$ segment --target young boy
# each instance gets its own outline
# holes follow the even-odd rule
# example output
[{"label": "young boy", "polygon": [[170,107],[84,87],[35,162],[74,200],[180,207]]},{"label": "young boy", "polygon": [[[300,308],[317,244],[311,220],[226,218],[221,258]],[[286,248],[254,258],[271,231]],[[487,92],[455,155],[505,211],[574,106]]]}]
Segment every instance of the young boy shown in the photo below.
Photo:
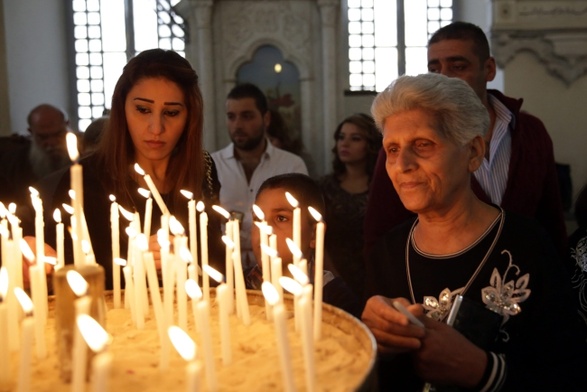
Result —
[{"label": "young boy", "polygon": [[[278,254],[282,259],[284,275],[290,275],[286,266],[292,262],[293,256],[286,243],[286,238],[293,238],[293,208],[284,194],[288,192],[298,201],[301,212],[301,249],[303,257],[307,258],[310,277],[313,281],[315,237],[315,230],[316,222],[309,212],[308,207],[312,207],[322,214],[325,210],[324,202],[320,188],[309,176],[297,173],[290,173],[272,177],[266,180],[260,187],[256,197],[255,203],[264,213],[267,224],[271,226],[276,237]],[[323,301],[327,303],[340,308],[359,318],[362,312],[363,305],[341,278],[334,276],[330,271],[324,271],[323,286]],[[246,277],[246,284],[248,289],[260,289],[262,282],[260,234],[257,226],[253,225],[251,234],[253,251],[259,263],[248,271]]]}]

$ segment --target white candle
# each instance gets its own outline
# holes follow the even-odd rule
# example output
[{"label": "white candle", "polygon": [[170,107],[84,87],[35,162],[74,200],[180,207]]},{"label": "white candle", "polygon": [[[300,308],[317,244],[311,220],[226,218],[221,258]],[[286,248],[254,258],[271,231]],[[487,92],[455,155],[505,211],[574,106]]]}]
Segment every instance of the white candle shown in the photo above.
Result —
[{"label": "white candle", "polygon": [[290,349],[287,337],[286,323],[284,306],[280,303],[278,294],[274,286],[268,282],[263,282],[262,287],[262,291],[265,298],[273,306],[273,317],[275,329],[277,345],[278,346],[280,362],[283,377],[284,389],[289,392],[295,390],[295,387],[291,360]]},{"label": "white candle", "polygon": [[[73,367],[72,371],[71,390],[75,392],[83,390],[86,381],[87,353],[87,347],[78,324],[76,322],[73,340],[72,359],[72,363]],[[78,297],[74,302],[76,318],[82,315],[86,315],[89,313],[91,304],[91,297],[87,295],[88,285],[87,281],[75,270],[68,270],[66,276],[67,280],[72,290]]]},{"label": "white candle", "polygon": [[250,316],[243,269],[240,247],[240,227],[238,219],[233,219],[233,234],[234,246],[233,259],[235,280],[235,284],[237,305],[237,309],[240,310],[240,315],[243,322],[246,326],[250,324]]},{"label": "white candle", "polygon": [[[204,210],[205,207],[203,202],[199,201],[196,206],[197,209],[200,213],[199,227],[200,237],[201,257],[201,261],[202,271],[208,264],[208,218],[207,214]],[[209,301],[210,297],[210,292],[209,294],[210,286],[208,275],[204,273],[202,275],[202,288],[205,300]]]},{"label": "white candle", "polygon": [[[299,207],[299,203],[295,197],[288,192],[286,192],[286,198],[293,208],[294,208],[293,213],[293,231],[292,233],[293,237],[293,241],[297,248],[301,250],[301,211]],[[295,265],[297,265],[299,261],[299,257],[294,254],[294,258],[293,260]]]},{"label": "white candle", "polygon": [[39,196],[39,192],[33,187],[28,187],[31,195],[31,202],[35,211],[35,241],[36,248],[35,250],[37,260],[43,260],[44,256],[44,229],[43,210],[43,206],[42,201]]},{"label": "white candle", "polygon": [[318,211],[309,206],[308,210],[317,222],[316,229],[316,236],[315,263],[314,268],[315,272],[314,285],[314,314],[313,318],[314,326],[313,330],[314,332],[314,340],[321,339],[322,310],[323,286],[324,247],[325,225],[322,219],[322,215]]},{"label": "white candle", "polygon": [[98,322],[90,316],[86,314],[81,314],[76,317],[76,326],[88,347],[97,354],[92,361],[92,375],[91,379],[93,392],[108,392],[108,382],[109,372],[112,360],[111,354],[106,351],[106,346],[110,338],[108,334]]},{"label": "white candle", "polygon": [[151,197],[151,192],[143,188],[138,188],[139,194],[147,199],[145,204],[144,219],[144,224],[142,232],[148,237],[151,232],[152,213],[153,205],[153,200]]},{"label": "white candle", "polygon": [[110,215],[111,231],[112,259],[112,269],[113,291],[113,296],[114,308],[119,309],[121,306],[121,277],[120,266],[114,261],[120,257],[120,244],[119,207],[114,195],[110,195],[109,197],[111,201]]},{"label": "white candle", "polygon": [[185,190],[180,191],[188,200],[188,214],[189,246],[192,256],[193,263],[198,266],[198,240],[197,225],[196,202],[193,198],[193,193]]},{"label": "white candle", "polygon": [[234,233],[233,228],[233,221],[228,220],[225,225],[225,234],[222,238],[226,245],[225,252],[226,285],[227,284],[229,303],[229,312],[233,313],[234,311],[234,253],[235,245],[233,241],[233,237]]},{"label": "white candle", "polygon": [[314,391],[316,376],[314,350],[314,340],[312,330],[312,304],[311,300],[312,292],[312,286],[308,284],[309,285],[304,286],[302,295],[299,301],[299,305],[301,324],[301,330],[303,345],[304,362],[305,364],[306,386],[308,391]]},{"label": "white candle", "polygon": [[279,285],[279,280],[282,276],[282,259],[276,256],[271,259],[271,281],[274,287],[278,294],[278,299],[281,304],[283,301],[283,291],[280,284]]},{"label": "white candle", "polygon": [[[263,281],[271,282],[271,272],[270,263],[269,252],[272,248],[269,248],[269,237],[272,233],[272,227],[268,225],[264,222],[258,225],[260,233],[262,258],[262,271]],[[271,315],[269,303],[265,299],[265,308],[267,321],[271,319],[270,315]]]},{"label": "white candle", "polygon": [[184,236],[185,231],[180,222],[173,216],[170,217],[170,230],[174,237],[175,270],[177,303],[178,315],[178,322],[181,329],[187,329],[187,296],[185,290],[185,282],[187,278],[187,267],[186,258],[191,258],[191,255],[187,248],[187,237]]},{"label": "white candle", "polygon": [[144,170],[135,162],[134,168],[136,172],[140,175],[142,175],[150,191],[161,211],[163,215],[171,215],[161,196],[157,188],[151,178],[150,175],[146,174]]},{"label": "white candle", "polygon": [[55,270],[57,270],[63,267],[65,263],[64,258],[64,224],[62,223],[61,212],[57,207],[54,211],[53,217],[56,223],[56,242],[57,262]]},{"label": "white candle", "polygon": [[195,343],[187,333],[182,328],[175,326],[170,326],[168,329],[168,334],[171,341],[182,358],[187,361],[186,372],[186,390],[189,392],[199,391],[201,382],[200,376],[201,366],[195,359],[196,355],[196,347]]},{"label": "white candle", "polygon": [[7,389],[10,379],[10,370],[11,366],[9,361],[10,357],[8,327],[8,306],[6,302],[9,280],[7,267],[3,266],[0,269],[0,390]]},{"label": "white candle", "polygon": [[127,302],[130,309],[131,314],[131,318],[134,324],[136,322],[136,318],[135,311],[136,305],[134,295],[134,287],[132,275],[132,267],[128,264],[122,268],[125,280],[125,302]]},{"label": "white candle", "polygon": [[146,269],[149,288],[152,303],[158,328],[159,336],[161,341],[165,340],[165,328],[167,327],[164,323],[163,309],[159,287],[159,284],[156,271],[155,264],[152,252],[144,252],[144,262]]},{"label": "white candle", "polygon": [[74,133],[68,132],[66,138],[68,151],[70,158],[73,163],[70,169],[70,182],[74,197],[72,201],[74,212],[73,217],[75,238],[74,241],[74,262],[77,266],[85,264],[85,258],[82,251],[81,242],[83,238],[83,225],[82,221],[83,201],[83,181],[82,166],[78,164],[79,153],[77,149],[77,139]]},{"label": "white candle", "polygon": [[148,240],[144,234],[141,233],[136,236],[134,243],[132,260],[133,272],[134,298],[136,306],[135,312],[137,329],[144,329],[145,314],[145,310],[148,310],[148,305],[146,283],[146,277],[145,268],[143,260],[143,254],[148,248]]},{"label": "white candle", "polygon": [[217,288],[217,300],[219,304],[219,321],[220,327],[221,349],[223,365],[227,366],[230,365],[232,361],[231,342],[230,331],[228,307],[228,293],[226,284],[222,283]]},{"label": "white candle", "polygon": [[92,378],[93,392],[109,392],[109,377],[110,369],[112,361],[112,354],[108,352],[103,352],[98,354],[93,358],[92,363]]}]

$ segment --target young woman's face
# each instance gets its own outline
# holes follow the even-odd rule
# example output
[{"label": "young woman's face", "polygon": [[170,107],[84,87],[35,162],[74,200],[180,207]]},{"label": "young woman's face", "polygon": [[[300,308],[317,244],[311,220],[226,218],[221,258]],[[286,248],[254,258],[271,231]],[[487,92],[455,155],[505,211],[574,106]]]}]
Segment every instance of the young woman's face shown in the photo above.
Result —
[{"label": "young woman's face", "polygon": [[127,95],[125,103],[125,111],[129,132],[135,148],[135,158],[139,165],[144,166],[154,163],[168,160],[178,141],[185,129],[188,115],[184,94],[177,84],[163,78],[145,78],[136,83]]},{"label": "young woman's face", "polygon": [[368,145],[364,135],[364,131],[354,124],[348,123],[342,124],[342,126],[336,142],[337,154],[341,162],[346,164],[357,163],[365,161],[367,156],[367,151]]}]

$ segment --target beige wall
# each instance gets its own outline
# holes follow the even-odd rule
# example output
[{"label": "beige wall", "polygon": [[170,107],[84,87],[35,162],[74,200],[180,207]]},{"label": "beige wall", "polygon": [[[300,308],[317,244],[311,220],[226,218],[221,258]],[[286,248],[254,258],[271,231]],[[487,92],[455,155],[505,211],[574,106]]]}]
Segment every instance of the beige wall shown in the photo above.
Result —
[{"label": "beige wall", "polygon": [[560,79],[551,76],[534,55],[528,52],[521,52],[506,65],[504,72],[504,91],[508,96],[524,98],[523,109],[539,117],[544,123],[553,141],[556,161],[562,163],[570,164],[575,197],[583,184],[587,183],[587,74],[567,87]]}]

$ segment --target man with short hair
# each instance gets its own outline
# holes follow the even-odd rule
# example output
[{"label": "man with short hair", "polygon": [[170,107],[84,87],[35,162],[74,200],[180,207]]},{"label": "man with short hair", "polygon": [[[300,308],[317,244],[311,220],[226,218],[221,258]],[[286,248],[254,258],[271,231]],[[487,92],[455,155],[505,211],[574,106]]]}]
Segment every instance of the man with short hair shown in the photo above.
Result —
[{"label": "man with short hair", "polygon": [[2,168],[5,183],[1,198],[2,202],[15,202],[21,205],[29,195],[28,187],[34,185],[37,181],[62,168],[67,167],[70,163],[66,143],[66,134],[70,131],[68,116],[64,111],[50,104],[41,104],[32,109],[27,117],[28,129],[31,139],[11,135],[9,143],[11,147],[6,149],[0,157],[0,164]]},{"label": "man with short hair", "polygon": [[[428,43],[428,71],[462,79],[470,85],[480,98],[490,114],[490,127],[485,136],[487,152],[481,167],[475,172],[471,184],[475,193],[481,200],[498,205],[509,211],[537,219],[548,233],[561,257],[567,254],[567,239],[563,211],[554,159],[553,144],[543,124],[538,118],[520,110],[523,100],[510,98],[496,90],[488,90],[486,84],[494,79],[496,72],[495,60],[490,54],[488,41],[483,31],[476,25],[464,22],[453,22],[434,33]],[[373,246],[384,233],[413,215],[404,208],[386,172],[386,153],[381,149],[371,184],[369,199],[364,224],[365,254],[368,258]]]},{"label": "man with short hair", "polygon": [[277,148],[268,142],[265,132],[271,120],[266,97],[258,87],[249,83],[236,85],[229,93],[226,102],[226,122],[230,138],[232,142],[224,148],[211,154],[216,166],[221,187],[220,194],[220,203],[222,207],[238,217],[242,217],[241,230],[241,254],[244,268],[253,267],[256,263],[252,248],[250,235],[252,222],[252,207],[257,192],[261,184],[267,179],[276,175],[294,172],[308,174],[307,169],[303,161],[299,156]]}]

